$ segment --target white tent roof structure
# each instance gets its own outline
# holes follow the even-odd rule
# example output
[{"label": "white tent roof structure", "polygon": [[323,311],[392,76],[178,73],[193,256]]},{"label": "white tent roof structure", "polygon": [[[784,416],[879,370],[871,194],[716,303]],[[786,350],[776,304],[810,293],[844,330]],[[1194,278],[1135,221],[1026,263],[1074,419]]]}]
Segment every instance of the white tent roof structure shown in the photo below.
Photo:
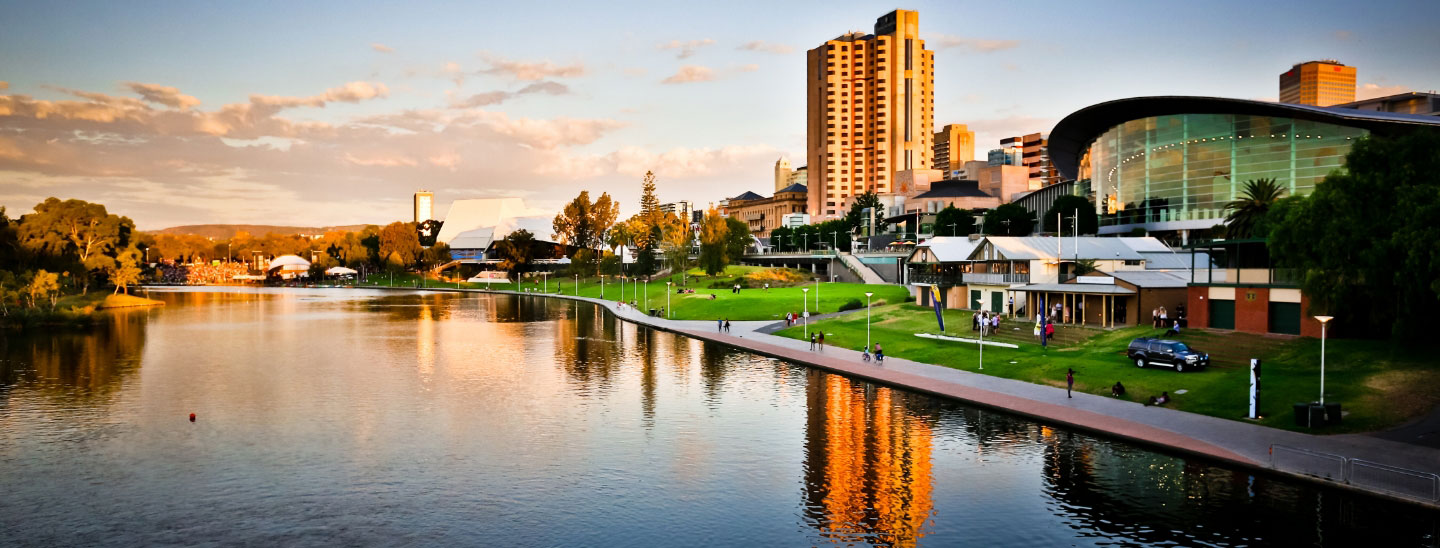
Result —
[{"label": "white tent roof structure", "polygon": [[[282,267],[293,267],[298,266],[300,270],[305,270],[309,268],[310,262],[298,256],[293,255],[282,255],[271,260],[268,265],[268,269],[274,269]],[[293,268],[288,268],[285,270],[296,270]]]},{"label": "white tent roof structure", "polygon": [[453,249],[485,249],[493,242],[521,229],[531,232],[538,241],[552,241],[552,218],[543,216],[527,215],[530,211],[519,198],[492,198],[484,199],[455,200],[446,215],[437,241],[446,243]]},{"label": "white tent roof structure", "polygon": [[356,270],[341,266],[337,266],[329,268],[325,272],[326,274],[331,275],[350,275],[359,273]]}]

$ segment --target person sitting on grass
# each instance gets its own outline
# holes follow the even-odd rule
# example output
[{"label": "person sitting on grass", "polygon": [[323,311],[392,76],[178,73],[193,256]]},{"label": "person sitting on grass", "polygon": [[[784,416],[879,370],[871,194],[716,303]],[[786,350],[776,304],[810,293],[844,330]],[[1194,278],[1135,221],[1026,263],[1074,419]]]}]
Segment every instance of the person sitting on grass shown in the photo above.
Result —
[{"label": "person sitting on grass", "polygon": [[1117,381],[1112,387],[1112,397],[1120,397],[1124,396],[1126,391],[1125,388],[1121,382]]},{"label": "person sitting on grass", "polygon": [[1163,391],[1159,398],[1152,396],[1146,404],[1147,406],[1152,405],[1163,405],[1169,402],[1170,398],[1168,395],[1168,391]]},{"label": "person sitting on grass", "polygon": [[1177,336],[1180,334],[1180,325],[1178,320],[1175,320],[1173,324],[1162,336],[1166,337]]}]

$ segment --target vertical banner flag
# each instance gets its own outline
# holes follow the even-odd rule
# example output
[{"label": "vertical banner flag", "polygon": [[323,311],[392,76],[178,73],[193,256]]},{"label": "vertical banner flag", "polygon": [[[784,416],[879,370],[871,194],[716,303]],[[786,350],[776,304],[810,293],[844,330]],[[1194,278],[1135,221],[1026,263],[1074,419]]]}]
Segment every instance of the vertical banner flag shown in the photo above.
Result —
[{"label": "vertical banner flag", "polygon": [[936,315],[940,330],[945,331],[944,321],[943,319],[940,294],[938,286],[931,286],[931,299]]}]

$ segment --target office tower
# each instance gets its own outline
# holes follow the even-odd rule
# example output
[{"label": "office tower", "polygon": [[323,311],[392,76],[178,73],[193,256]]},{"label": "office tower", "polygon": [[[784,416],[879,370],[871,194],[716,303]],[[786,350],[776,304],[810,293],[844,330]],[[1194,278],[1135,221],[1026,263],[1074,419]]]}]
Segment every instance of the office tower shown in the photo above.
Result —
[{"label": "office tower", "polygon": [[1020,165],[1026,167],[1029,173],[1031,191],[1059,182],[1059,177],[1048,155],[1048,141],[1043,133],[1034,133],[1019,137],[1012,137],[1001,140],[1001,147],[1005,150],[1018,149],[1021,153]]},{"label": "office tower", "polygon": [[974,132],[969,130],[965,124],[949,124],[934,134],[933,155],[933,169],[941,170],[948,174],[961,169],[968,162],[974,160]]},{"label": "office tower", "polygon": [[788,158],[782,157],[776,161],[774,169],[774,186],[777,191],[789,186],[789,179],[793,172]]},{"label": "office tower", "polygon": [[1320,60],[1296,64],[1289,70],[1279,76],[1280,102],[1287,103],[1320,106],[1331,106],[1355,101],[1356,79],[1356,68],[1344,65],[1335,60]]},{"label": "office tower", "polygon": [[433,219],[433,205],[434,195],[431,191],[422,190],[415,193],[413,198],[414,222],[419,223]]},{"label": "office tower", "polygon": [[808,183],[807,210],[817,222],[844,214],[843,207],[846,198],[869,191],[890,193],[896,171],[930,168],[933,131],[933,55],[918,36],[918,12],[897,9],[877,19],[873,34],[854,32],[836,37],[807,52],[807,149]]}]

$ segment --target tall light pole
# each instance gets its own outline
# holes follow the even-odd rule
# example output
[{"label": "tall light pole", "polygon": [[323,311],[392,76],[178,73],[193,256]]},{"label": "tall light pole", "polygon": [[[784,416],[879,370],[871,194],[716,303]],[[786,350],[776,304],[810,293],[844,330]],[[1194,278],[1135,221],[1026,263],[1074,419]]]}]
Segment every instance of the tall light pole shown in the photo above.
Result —
[{"label": "tall light pole", "polygon": [[871,298],[874,292],[866,292],[865,295],[867,299],[866,303],[867,315],[866,333],[867,335],[864,352],[868,353],[872,347],[871,344],[871,325],[870,327],[871,319]]},{"label": "tall light pole", "polygon": [[578,296],[578,291],[579,287],[578,282],[578,274],[579,273],[575,274],[575,296],[579,297]]},{"label": "tall light pole", "polygon": [[803,312],[802,317],[804,338],[808,341],[808,294],[809,288],[802,288],[802,308]]},{"label": "tall light pole", "polygon": [[647,277],[644,284],[644,307],[648,312],[648,284],[649,278]]},{"label": "tall light pole", "polygon": [[549,271],[545,272],[542,272],[542,293],[548,293],[548,277]]},{"label": "tall light pole", "polygon": [[666,294],[666,317],[668,320],[671,316],[671,296],[670,298],[672,284],[674,282],[668,281],[666,283],[667,287]]},{"label": "tall light pole", "polygon": [[816,299],[816,303],[817,313],[821,312],[820,311],[819,301],[820,285],[820,279],[817,277],[815,281],[815,286],[817,293]]},{"label": "tall light pole", "polygon": [[605,275],[600,273],[600,287],[601,291],[600,296],[601,300],[604,300],[604,281]]},{"label": "tall light pole", "polygon": [[1325,367],[1325,351],[1326,329],[1329,321],[1333,320],[1333,316],[1314,316],[1322,325],[1321,369],[1320,384],[1320,404],[1324,406],[1324,389]]}]

